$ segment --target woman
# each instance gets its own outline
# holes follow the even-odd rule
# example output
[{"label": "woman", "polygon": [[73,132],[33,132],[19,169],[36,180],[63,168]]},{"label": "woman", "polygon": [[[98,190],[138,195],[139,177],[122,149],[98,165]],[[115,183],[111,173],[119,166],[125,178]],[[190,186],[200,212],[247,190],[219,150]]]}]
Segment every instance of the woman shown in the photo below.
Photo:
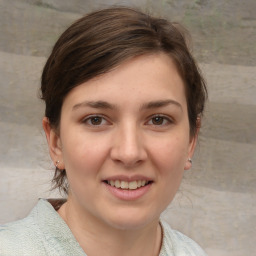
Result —
[{"label": "woman", "polygon": [[56,167],[54,179],[55,186],[67,193],[67,200],[63,201],[40,200],[29,216],[23,220],[0,227],[0,255],[153,255],[192,255],[196,256],[205,255],[201,248],[193,241],[180,233],[171,229],[164,221],[160,220],[160,215],[173,199],[181,182],[184,170],[190,170],[206,96],[205,84],[187,47],[183,35],[176,25],[162,19],[151,17],[139,11],[127,8],[109,8],[86,15],[69,27],[61,36],[55,45],[43,71],[41,84],[42,98],[46,104],[43,126],[48,142],[50,155]]}]

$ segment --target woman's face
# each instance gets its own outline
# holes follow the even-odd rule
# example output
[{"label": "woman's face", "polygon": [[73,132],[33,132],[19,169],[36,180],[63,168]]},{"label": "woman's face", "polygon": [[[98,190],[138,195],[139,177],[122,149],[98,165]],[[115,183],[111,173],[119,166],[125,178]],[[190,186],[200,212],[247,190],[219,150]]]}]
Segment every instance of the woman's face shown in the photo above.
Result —
[{"label": "woman's face", "polygon": [[55,134],[56,141],[52,155],[53,161],[60,160],[60,167],[65,168],[70,186],[69,201],[73,206],[89,220],[97,222],[121,229],[131,229],[141,227],[158,220],[160,215],[172,200],[181,182],[184,170],[191,167],[187,159],[192,156],[195,144],[195,138],[190,138],[187,108],[184,85],[171,58],[162,53],[137,57],[122,64],[112,71],[78,86],[71,91],[64,100],[61,115],[60,130],[59,137]]}]

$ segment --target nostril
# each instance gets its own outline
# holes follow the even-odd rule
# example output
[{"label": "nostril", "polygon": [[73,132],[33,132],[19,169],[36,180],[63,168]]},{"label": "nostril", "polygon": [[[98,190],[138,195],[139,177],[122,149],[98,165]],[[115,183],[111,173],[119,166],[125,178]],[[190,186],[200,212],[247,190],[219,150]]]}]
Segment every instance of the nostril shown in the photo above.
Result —
[{"label": "nostril", "polygon": [[142,143],[140,143],[140,140],[135,138],[136,136],[137,130],[135,131],[127,131],[121,135],[116,137],[114,143],[114,144],[111,150],[111,159],[117,163],[122,164],[126,167],[130,167],[136,165],[137,165],[142,162],[147,158],[147,154],[144,147]]}]

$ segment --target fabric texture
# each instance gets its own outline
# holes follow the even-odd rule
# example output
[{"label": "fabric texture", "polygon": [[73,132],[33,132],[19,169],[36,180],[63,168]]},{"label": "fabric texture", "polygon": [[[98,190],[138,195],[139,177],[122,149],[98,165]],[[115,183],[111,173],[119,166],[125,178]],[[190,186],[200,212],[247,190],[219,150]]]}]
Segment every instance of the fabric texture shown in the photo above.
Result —
[{"label": "fabric texture", "polygon": [[[58,214],[50,203],[46,200],[40,199],[38,203],[28,216],[24,219],[4,225],[0,226],[0,256],[7,256],[68,256],[72,255],[81,256],[87,256],[76,240],[71,231],[62,218]],[[179,232],[171,229],[167,223],[161,220],[161,224],[163,232],[163,238],[161,250],[159,256],[206,256],[202,249],[192,240]]]}]

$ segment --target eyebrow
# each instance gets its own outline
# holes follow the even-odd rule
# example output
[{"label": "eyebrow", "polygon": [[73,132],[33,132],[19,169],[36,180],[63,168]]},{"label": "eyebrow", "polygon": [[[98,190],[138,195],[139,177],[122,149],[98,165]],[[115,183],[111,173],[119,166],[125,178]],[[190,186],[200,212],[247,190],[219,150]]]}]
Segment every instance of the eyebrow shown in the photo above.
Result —
[{"label": "eyebrow", "polygon": [[[75,110],[82,107],[89,107],[99,109],[112,109],[110,110],[117,108],[116,106],[105,101],[84,101],[73,106],[72,110],[74,111]],[[175,105],[181,109],[182,111],[182,107],[180,103],[174,100],[169,99],[163,100],[152,101],[141,105],[140,110],[151,109],[164,107],[170,105]]]},{"label": "eyebrow", "polygon": [[181,109],[182,111],[182,105],[178,102],[174,100],[168,99],[164,100],[162,100],[152,101],[142,105],[141,108],[142,109],[148,109],[159,108],[164,107],[170,105],[175,105]]},{"label": "eyebrow", "polygon": [[72,110],[75,110],[81,107],[90,107],[100,109],[114,109],[115,107],[115,106],[107,102],[103,101],[85,101],[80,103],[79,103],[73,106]]}]

